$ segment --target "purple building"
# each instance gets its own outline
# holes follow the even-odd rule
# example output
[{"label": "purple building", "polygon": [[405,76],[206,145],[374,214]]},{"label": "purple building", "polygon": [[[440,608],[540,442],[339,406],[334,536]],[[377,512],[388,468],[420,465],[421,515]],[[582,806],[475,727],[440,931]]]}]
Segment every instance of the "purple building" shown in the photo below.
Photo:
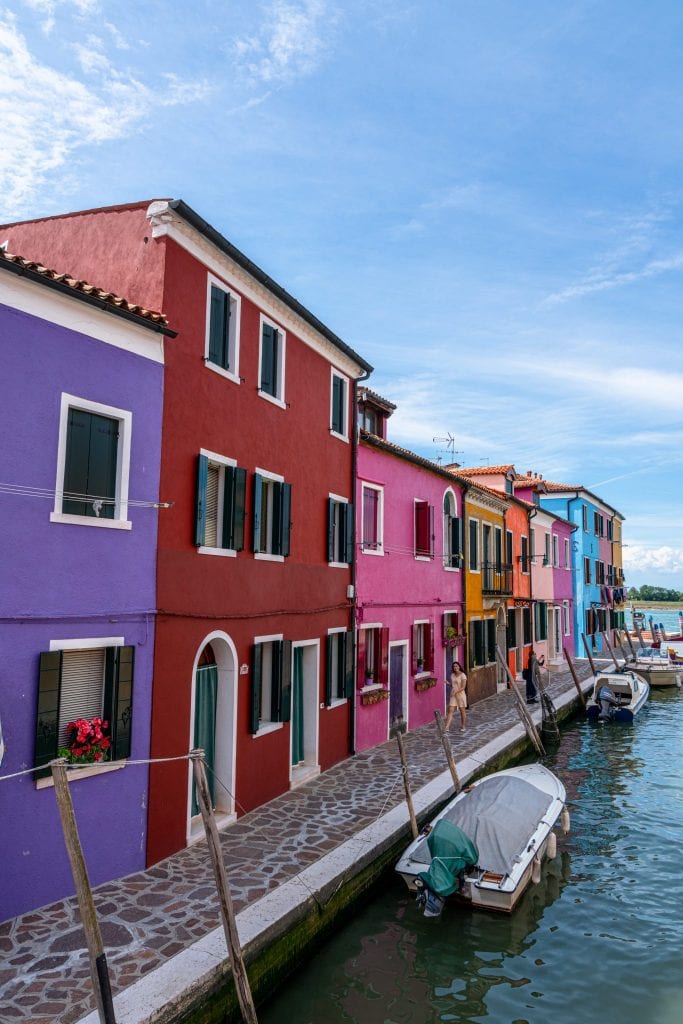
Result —
[{"label": "purple building", "polygon": [[[0,679],[0,802],[0,922],[71,894],[74,890],[47,764],[66,743],[66,725],[76,718],[102,717],[109,722],[111,760],[148,758],[155,615],[156,555],[165,336],[172,336],[164,317],[0,251],[0,353],[3,399],[0,409],[4,442],[0,451],[0,641],[2,652]],[[95,885],[145,866],[148,766],[131,764],[103,769],[91,766],[70,771],[71,792],[91,882]],[[3,777],[37,766],[44,770],[8,779]]]}]

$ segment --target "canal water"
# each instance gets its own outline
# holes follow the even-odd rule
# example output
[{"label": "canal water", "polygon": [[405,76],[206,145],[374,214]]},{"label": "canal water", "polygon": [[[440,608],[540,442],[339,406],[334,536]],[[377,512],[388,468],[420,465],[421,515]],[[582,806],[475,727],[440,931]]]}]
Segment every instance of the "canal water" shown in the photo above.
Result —
[{"label": "canal water", "polygon": [[[681,617],[678,607],[672,608],[651,608],[641,603],[636,605],[637,609],[643,612],[645,617],[643,629],[650,629],[650,618],[652,618],[655,624],[663,626],[668,636],[672,636],[678,634],[681,629]],[[633,629],[633,619],[631,607],[626,609],[625,621],[626,626],[629,630]]]},{"label": "canal water", "polygon": [[559,747],[546,763],[565,781],[572,819],[572,832],[558,843],[558,858],[544,865],[542,881],[529,889],[513,915],[496,915],[449,904],[440,920],[426,920],[403,884],[391,876],[382,890],[258,1013],[261,1024],[431,1024],[435,1022],[481,1022],[505,1024],[683,1024],[683,691],[655,691],[634,725],[575,722],[565,730]]}]

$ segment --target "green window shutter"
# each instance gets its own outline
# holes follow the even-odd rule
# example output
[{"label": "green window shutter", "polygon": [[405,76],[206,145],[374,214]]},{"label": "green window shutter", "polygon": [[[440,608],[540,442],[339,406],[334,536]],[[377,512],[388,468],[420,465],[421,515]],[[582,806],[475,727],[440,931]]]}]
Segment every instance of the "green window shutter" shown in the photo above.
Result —
[{"label": "green window shutter", "polygon": [[264,322],[262,330],[261,355],[261,372],[260,389],[273,397],[277,397],[277,379],[278,345],[279,338],[277,330]]},{"label": "green window shutter", "polygon": [[326,665],[325,688],[325,704],[328,708],[332,702],[333,658],[334,646],[333,641],[334,635],[341,636],[340,634],[328,634],[326,637]]},{"label": "green window shutter", "polygon": [[354,630],[349,630],[344,635],[344,696],[350,699],[354,694]]},{"label": "green window shutter", "polygon": [[344,519],[343,523],[344,533],[344,554],[343,561],[350,564],[353,562],[354,550],[354,530],[355,520],[353,503],[347,503],[344,507]]},{"label": "green window shutter", "polygon": [[279,553],[286,557],[290,555],[290,545],[291,491],[291,485],[284,482],[281,487],[280,520],[280,532],[281,540]]},{"label": "green window shutter", "polygon": [[284,640],[279,642],[280,650],[279,691],[278,709],[279,711],[277,720],[284,722],[290,721],[291,717],[291,682],[292,660],[292,645],[291,641]]},{"label": "green window shutter", "polygon": [[109,732],[111,739],[110,760],[126,759],[131,753],[134,665],[135,649],[133,645],[123,647],[109,647],[105,649],[105,688],[103,717],[109,724]]},{"label": "green window shutter", "polygon": [[516,616],[515,609],[508,609],[507,618],[507,645],[508,649],[516,648]]},{"label": "green window shutter", "polygon": [[260,531],[262,508],[262,493],[263,477],[259,474],[255,472],[253,487],[252,538],[253,552],[259,552],[262,550],[260,544]]},{"label": "green window shutter", "polygon": [[339,504],[333,498],[328,498],[327,535],[327,558],[328,562],[332,562],[337,561],[334,542],[335,534],[335,513],[338,514]]},{"label": "green window shutter", "polygon": [[240,552],[244,547],[244,531],[246,488],[246,470],[239,467],[230,467],[226,466],[224,472],[225,476],[223,510],[222,547]]},{"label": "green window shutter", "polygon": [[339,377],[333,374],[332,381],[333,390],[332,397],[332,430],[340,434],[344,434],[344,381]]},{"label": "green window shutter", "polygon": [[229,369],[229,335],[230,313],[230,295],[212,284],[211,292],[209,355],[209,360],[225,369]]},{"label": "green window shutter", "polygon": [[97,513],[93,507],[93,501],[97,499],[109,499],[109,503],[103,504],[99,512],[99,518],[115,518],[114,500],[116,495],[116,485],[119,424],[117,420],[70,407],[68,415],[64,478],[63,489],[65,494],[83,495],[82,499],[63,497],[62,509],[64,513],[95,517]]},{"label": "green window shutter", "polygon": [[197,547],[204,545],[206,522],[206,502],[208,479],[208,468],[209,462],[208,457],[200,454],[197,461],[197,485],[195,519],[195,534],[194,542]]},{"label": "green window shutter", "polygon": [[262,664],[262,644],[256,643],[252,645],[251,668],[251,701],[250,730],[252,734],[257,734],[259,727],[260,716],[261,694]]},{"label": "green window shutter", "polygon": [[496,620],[490,619],[487,622],[487,649],[486,653],[487,657],[487,663],[491,663],[496,661]]},{"label": "green window shutter", "polygon": [[[58,737],[59,703],[62,665],[62,650],[53,652],[42,652],[39,657],[39,672],[34,761],[34,766],[46,765],[58,755]],[[34,779],[50,775],[50,768],[34,773]]]}]

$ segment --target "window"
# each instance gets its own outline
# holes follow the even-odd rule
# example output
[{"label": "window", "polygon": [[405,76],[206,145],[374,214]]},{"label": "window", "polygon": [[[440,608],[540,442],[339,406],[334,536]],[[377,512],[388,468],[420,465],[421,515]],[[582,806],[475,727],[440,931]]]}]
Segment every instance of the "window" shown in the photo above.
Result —
[{"label": "window", "polygon": [[358,635],[358,646],[357,657],[358,687],[363,688],[369,686],[388,686],[388,656],[389,632],[388,628],[377,625],[360,628]]},{"label": "window", "polygon": [[588,509],[586,505],[582,505],[583,524],[583,528],[584,532],[588,532]]},{"label": "window", "polygon": [[531,626],[531,607],[523,607],[523,644],[528,645],[532,643]]},{"label": "window", "polygon": [[383,554],[383,492],[382,488],[362,483],[362,549],[364,553]]},{"label": "window", "polygon": [[570,606],[568,601],[563,601],[562,609],[563,611],[563,631],[566,636],[570,635],[571,630],[570,623]]},{"label": "window", "polygon": [[570,554],[569,539],[565,537],[564,542],[564,567],[569,569],[570,565]]},{"label": "window", "polygon": [[292,642],[279,638],[257,638],[252,647],[251,672],[251,733],[254,735],[271,725],[289,721],[291,712],[291,682]]},{"label": "window", "polygon": [[253,549],[257,557],[269,556],[279,560],[289,555],[290,545],[291,486],[280,478],[258,470],[254,475],[253,498]]},{"label": "window", "polygon": [[445,646],[455,646],[451,641],[461,636],[459,627],[460,615],[458,611],[442,612],[442,641]]},{"label": "window", "polygon": [[584,581],[587,585],[591,583],[591,563],[589,557],[584,557]]},{"label": "window", "polygon": [[[109,760],[119,760],[130,756],[131,741],[134,647],[124,646],[121,637],[93,640],[57,641],[51,644],[51,651],[40,653],[37,718],[34,766],[46,765],[58,756],[58,749],[66,744],[66,725],[79,717],[90,718],[97,716],[108,722],[111,744]],[[50,775],[47,768],[35,777]]]},{"label": "window", "polygon": [[211,453],[203,452],[198,456],[195,522],[195,544],[202,553],[233,553],[244,549],[244,534],[246,479],[246,470],[235,465],[233,461]]},{"label": "window", "polygon": [[416,622],[412,628],[412,673],[431,672],[434,668],[434,628],[432,622]]},{"label": "window", "polygon": [[486,620],[476,620],[470,623],[470,640],[469,663],[470,668],[480,667],[496,661],[496,619],[490,619]]},{"label": "window", "polygon": [[608,519],[606,524],[607,532],[607,538],[612,541],[613,537],[613,520]]},{"label": "window", "polygon": [[125,528],[129,529],[131,525],[127,520],[127,512],[132,413],[62,393],[55,504],[50,521]]},{"label": "window", "polygon": [[543,641],[547,639],[547,625],[548,619],[546,602],[539,601],[534,603],[535,623],[534,622],[535,641]]},{"label": "window", "polygon": [[433,558],[434,525],[434,509],[427,501],[414,500],[414,549],[415,557],[422,558]]},{"label": "window", "polygon": [[516,647],[516,610],[513,608],[508,608],[507,613],[507,632],[506,636],[507,640],[507,649],[509,650]]},{"label": "window", "polygon": [[544,534],[544,546],[543,565],[547,567],[550,563],[550,536],[546,531]]},{"label": "window", "polygon": [[553,567],[559,567],[559,540],[558,536],[554,534],[552,537],[552,545]]},{"label": "window", "polygon": [[362,430],[380,437],[384,437],[383,426],[384,418],[380,412],[366,403],[359,405],[358,416],[358,425]]},{"label": "window", "polygon": [[510,530],[506,531],[505,556],[506,565],[513,566],[513,534]]},{"label": "window", "polygon": [[209,275],[207,287],[207,302],[205,364],[210,368],[222,373],[239,384],[239,328],[241,301],[239,296],[232,294],[223,283]]},{"label": "window", "polygon": [[456,502],[453,494],[450,490],[445,493],[443,501],[443,533],[444,567],[459,569],[461,558],[461,521],[456,514]]},{"label": "window", "polygon": [[529,556],[530,562],[533,562],[534,557],[536,553],[535,534],[535,529],[531,528],[530,531]]},{"label": "window", "polygon": [[602,515],[598,512],[594,512],[594,531],[597,536],[604,536],[604,519]]},{"label": "window", "polygon": [[604,562],[597,560],[595,562],[595,580],[596,584],[604,585],[605,581],[605,570]]},{"label": "window", "polygon": [[261,315],[260,321],[261,327],[261,337],[259,367],[259,391],[261,395],[274,401],[284,407],[284,385],[285,343],[286,337],[285,332]]},{"label": "window", "polygon": [[529,565],[528,538],[522,534],[521,541],[521,553],[520,560],[522,573],[528,574],[530,570]]},{"label": "window", "polygon": [[348,379],[332,369],[331,386],[331,419],[330,430],[336,436],[348,441]]},{"label": "window", "polygon": [[505,493],[513,496],[514,492],[513,481],[509,478],[506,478],[505,483]]},{"label": "window", "polygon": [[326,676],[325,703],[328,707],[353,695],[353,665],[354,661],[353,640],[353,631],[333,630],[328,633],[326,643]]},{"label": "window", "polygon": [[479,572],[478,542],[478,521],[470,518],[469,523],[469,568],[471,572]]},{"label": "window", "polygon": [[353,549],[354,505],[341,498],[331,495],[328,499],[328,524],[327,561],[333,565],[347,565],[352,561]]}]

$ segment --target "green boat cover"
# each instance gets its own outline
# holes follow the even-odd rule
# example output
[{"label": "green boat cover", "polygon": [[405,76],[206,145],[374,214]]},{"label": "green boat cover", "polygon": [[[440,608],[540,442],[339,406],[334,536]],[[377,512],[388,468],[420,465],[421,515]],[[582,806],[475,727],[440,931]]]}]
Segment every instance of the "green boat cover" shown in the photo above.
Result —
[{"label": "green boat cover", "polygon": [[454,892],[458,887],[458,877],[462,871],[477,864],[479,856],[477,848],[470,838],[456,825],[442,817],[437,823],[429,835],[427,841],[432,858],[429,870],[419,873],[418,878],[433,892],[440,896],[446,897]]}]

